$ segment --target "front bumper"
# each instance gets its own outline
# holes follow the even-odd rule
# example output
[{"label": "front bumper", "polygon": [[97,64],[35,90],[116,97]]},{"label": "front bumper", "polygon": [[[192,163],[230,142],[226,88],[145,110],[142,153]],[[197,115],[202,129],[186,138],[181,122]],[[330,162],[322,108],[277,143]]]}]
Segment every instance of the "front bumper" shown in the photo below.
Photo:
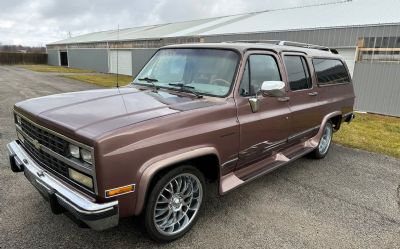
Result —
[{"label": "front bumper", "polygon": [[31,183],[50,203],[51,209],[56,215],[66,210],[76,219],[84,223],[91,228],[95,230],[103,230],[118,225],[119,217],[118,201],[113,201],[99,204],[94,202],[87,197],[67,186],[45,171],[33,160],[31,158],[17,141],[13,141],[7,145],[10,158],[10,165],[13,172],[22,172],[23,170],[25,176]]}]

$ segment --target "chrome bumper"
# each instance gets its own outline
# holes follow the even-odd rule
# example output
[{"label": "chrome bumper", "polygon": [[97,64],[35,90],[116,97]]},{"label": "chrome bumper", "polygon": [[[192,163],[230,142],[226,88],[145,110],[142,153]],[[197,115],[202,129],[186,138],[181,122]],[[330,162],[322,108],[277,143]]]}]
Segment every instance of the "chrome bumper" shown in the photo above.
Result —
[{"label": "chrome bumper", "polygon": [[50,203],[53,213],[59,214],[66,210],[72,214],[77,219],[85,223],[86,225],[95,230],[102,230],[116,226],[119,220],[118,201],[114,201],[105,203],[98,204],[76,191],[70,188],[46,172],[34,161],[31,158],[16,140],[7,145],[10,158],[10,165],[13,172],[22,172],[23,170],[25,176],[31,183]]}]

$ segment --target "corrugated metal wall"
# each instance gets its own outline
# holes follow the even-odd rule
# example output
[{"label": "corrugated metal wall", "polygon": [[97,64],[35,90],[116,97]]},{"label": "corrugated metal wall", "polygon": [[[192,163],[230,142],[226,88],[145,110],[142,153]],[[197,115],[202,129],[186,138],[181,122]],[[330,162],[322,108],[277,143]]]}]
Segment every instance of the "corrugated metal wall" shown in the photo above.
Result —
[{"label": "corrugated metal wall", "polygon": [[356,103],[355,107],[357,110],[395,116],[400,116],[400,64],[375,63],[363,62],[356,62],[353,81],[356,94]]},{"label": "corrugated metal wall", "polygon": [[69,49],[68,52],[69,67],[80,68],[97,71],[98,72],[108,73],[108,49]]},{"label": "corrugated metal wall", "polygon": [[337,28],[325,29],[290,31],[282,31],[263,33],[233,34],[210,36],[204,37],[205,42],[217,42],[241,40],[281,40],[294,41],[315,44],[332,47],[355,47],[359,37],[399,36],[400,24],[395,25],[376,26],[358,27]]},{"label": "corrugated metal wall", "polygon": [[[361,62],[356,62],[353,77],[356,96],[356,104],[355,108],[358,110],[395,116],[400,116],[400,64],[395,63]],[[250,34],[236,34],[212,36],[204,37],[205,42],[218,42],[240,40],[287,40],[321,45],[334,48],[347,47],[356,47],[358,39],[364,37],[400,37],[400,24],[393,25],[362,27],[340,28],[312,30],[290,31]]]},{"label": "corrugated metal wall", "polygon": [[132,73],[133,77],[136,77],[137,75],[150,58],[152,57],[157,50],[158,49],[132,49]]},{"label": "corrugated metal wall", "polygon": [[54,66],[59,66],[59,50],[48,49],[47,51],[48,55],[48,64]]}]

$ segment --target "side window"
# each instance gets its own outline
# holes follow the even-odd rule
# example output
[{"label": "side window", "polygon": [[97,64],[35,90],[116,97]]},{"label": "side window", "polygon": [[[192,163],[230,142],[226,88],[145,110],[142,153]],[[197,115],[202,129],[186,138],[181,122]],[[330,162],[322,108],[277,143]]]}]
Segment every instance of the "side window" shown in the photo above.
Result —
[{"label": "side window", "polygon": [[350,77],[342,61],[335,59],[323,59],[317,58],[319,59],[313,59],[313,62],[318,81],[319,84],[329,84],[346,83],[350,82]]},{"label": "side window", "polygon": [[312,87],[312,84],[309,71],[308,68],[305,58],[301,56],[284,56],[284,61],[286,68],[287,71],[290,88],[293,91],[305,89],[308,89]]},{"label": "side window", "polygon": [[277,63],[273,56],[267,55],[256,54],[254,55],[250,55],[246,64],[240,87],[240,94],[243,96],[251,96],[255,95],[258,90],[260,89],[261,85],[264,81],[280,81],[281,77]]}]

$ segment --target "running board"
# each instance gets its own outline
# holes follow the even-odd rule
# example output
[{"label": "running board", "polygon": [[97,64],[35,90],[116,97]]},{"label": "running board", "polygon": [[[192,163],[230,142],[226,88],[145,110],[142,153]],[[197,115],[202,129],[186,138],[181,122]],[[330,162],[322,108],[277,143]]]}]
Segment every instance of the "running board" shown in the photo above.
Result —
[{"label": "running board", "polygon": [[220,183],[220,188],[219,190],[220,194],[224,194],[258,178],[301,157],[311,152],[315,149],[314,144],[308,140],[308,141],[300,143],[294,146],[272,156],[255,163],[254,164],[235,171],[228,174],[222,177]]}]

